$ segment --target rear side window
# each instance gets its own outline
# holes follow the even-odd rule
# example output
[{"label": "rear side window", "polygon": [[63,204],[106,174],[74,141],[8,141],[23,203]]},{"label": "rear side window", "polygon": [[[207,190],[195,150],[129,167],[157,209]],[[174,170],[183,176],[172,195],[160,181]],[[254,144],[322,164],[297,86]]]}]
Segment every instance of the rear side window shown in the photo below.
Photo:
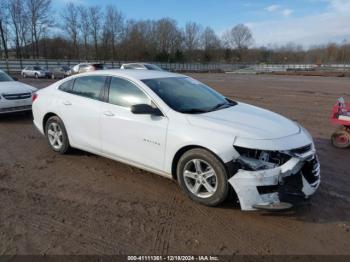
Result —
[{"label": "rear side window", "polygon": [[145,93],[132,83],[126,80],[114,77],[112,77],[110,85],[109,96],[109,103],[120,106],[125,107],[131,107],[132,105],[141,104],[147,104],[151,105],[151,101],[150,100],[145,94]]},{"label": "rear side window", "polygon": [[104,76],[87,76],[83,77],[80,77],[75,79],[73,89],[71,93],[81,96],[97,100],[100,100],[100,96],[101,92],[103,89],[106,81],[106,77]]},{"label": "rear side window", "polygon": [[70,80],[65,82],[59,86],[59,90],[66,92],[71,92],[72,90],[74,80]]}]

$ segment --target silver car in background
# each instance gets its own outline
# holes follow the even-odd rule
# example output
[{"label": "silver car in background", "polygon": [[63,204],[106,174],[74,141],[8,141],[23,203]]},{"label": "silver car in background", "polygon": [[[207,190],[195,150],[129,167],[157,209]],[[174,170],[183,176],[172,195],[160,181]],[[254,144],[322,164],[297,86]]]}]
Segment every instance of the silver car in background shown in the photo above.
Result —
[{"label": "silver car in background", "polygon": [[39,66],[27,66],[21,72],[21,74],[24,78],[29,77],[33,77],[38,79],[39,78],[52,78],[52,72],[43,68]]}]

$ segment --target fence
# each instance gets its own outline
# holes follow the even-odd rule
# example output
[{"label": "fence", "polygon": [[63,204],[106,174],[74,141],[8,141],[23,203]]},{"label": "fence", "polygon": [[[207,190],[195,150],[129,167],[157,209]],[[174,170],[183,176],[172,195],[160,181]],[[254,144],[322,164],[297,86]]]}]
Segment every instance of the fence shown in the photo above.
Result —
[{"label": "fence", "polygon": [[[239,63],[235,64],[221,63],[169,63],[151,62],[157,65],[164,69],[171,71],[186,72],[222,72],[245,73],[273,72],[294,71],[307,71],[318,70],[341,71],[350,71],[350,64],[327,64],[318,66],[313,64],[247,64]],[[30,59],[13,59],[3,60],[0,60],[0,69],[10,73],[19,73],[24,68],[28,66],[40,66],[47,69],[50,69],[55,67],[64,65],[71,66],[84,62],[96,62],[103,63],[108,68],[119,68],[122,64],[128,62],[120,61],[103,61],[69,60]]]}]

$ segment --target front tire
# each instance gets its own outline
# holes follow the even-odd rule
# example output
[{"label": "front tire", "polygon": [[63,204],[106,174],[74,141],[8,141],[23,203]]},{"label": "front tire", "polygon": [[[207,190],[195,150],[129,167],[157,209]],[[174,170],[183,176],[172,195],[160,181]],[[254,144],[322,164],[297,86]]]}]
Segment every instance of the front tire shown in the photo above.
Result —
[{"label": "front tire", "polygon": [[63,122],[60,118],[56,116],[51,116],[46,123],[45,128],[45,133],[47,140],[48,143],[52,150],[58,153],[62,154],[66,154],[69,150],[70,149],[69,140],[66,129]]},{"label": "front tire", "polygon": [[39,77],[39,76],[36,72],[35,74],[35,78],[38,79]]},{"label": "front tire", "polygon": [[183,191],[195,202],[208,206],[216,206],[223,202],[227,197],[229,189],[227,174],[226,170],[222,162],[213,154],[206,150],[197,148],[187,151],[180,159],[177,168],[177,176],[179,184]]}]

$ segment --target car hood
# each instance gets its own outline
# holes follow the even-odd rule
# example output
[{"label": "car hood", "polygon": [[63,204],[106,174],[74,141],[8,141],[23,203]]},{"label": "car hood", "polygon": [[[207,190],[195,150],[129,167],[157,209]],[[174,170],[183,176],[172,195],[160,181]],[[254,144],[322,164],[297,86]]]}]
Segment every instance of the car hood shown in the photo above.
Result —
[{"label": "car hood", "polygon": [[269,139],[277,139],[294,135],[300,133],[300,127],[294,122],[280,115],[270,111],[243,103],[239,103],[235,106],[203,114],[193,115],[188,115],[187,118],[190,124],[201,128],[212,129],[221,132],[229,133],[236,137],[264,140]]},{"label": "car hood", "polygon": [[10,94],[23,93],[34,92],[38,90],[36,88],[26,84],[16,81],[9,81],[7,82],[0,82],[0,94]]}]

